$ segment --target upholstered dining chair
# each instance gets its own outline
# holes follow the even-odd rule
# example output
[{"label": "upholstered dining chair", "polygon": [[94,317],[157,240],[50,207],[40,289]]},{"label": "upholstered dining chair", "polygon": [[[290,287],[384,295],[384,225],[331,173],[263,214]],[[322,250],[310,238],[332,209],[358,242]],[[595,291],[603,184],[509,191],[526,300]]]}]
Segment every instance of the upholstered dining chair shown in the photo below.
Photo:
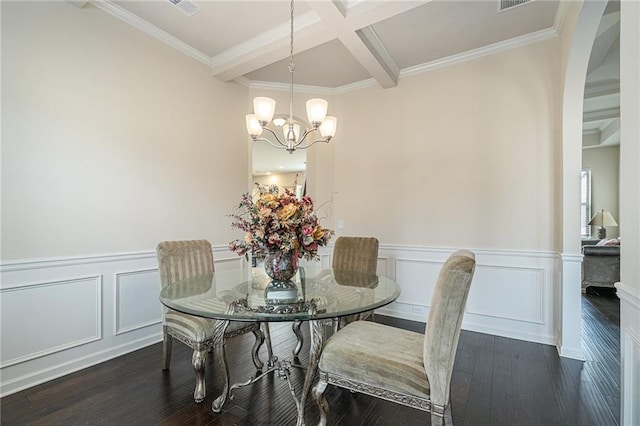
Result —
[{"label": "upholstered dining chair", "polygon": [[[162,370],[168,370],[170,365],[173,337],[193,349],[192,364],[195,371],[196,379],[194,398],[196,403],[202,402],[206,395],[205,372],[205,364],[207,353],[213,346],[213,333],[215,320],[189,315],[166,308],[163,317],[163,347]],[[158,244],[156,250],[161,283],[163,288],[178,281],[201,276],[209,276],[213,279],[214,265],[212,246],[208,240],[188,240],[186,241],[165,241]],[[253,362],[257,370],[261,370],[263,366],[258,354],[260,348],[265,339],[259,323],[253,322],[229,322],[224,339],[250,332],[254,333],[255,341],[252,351]]]},{"label": "upholstered dining chair", "polygon": [[[376,274],[379,242],[376,238],[370,237],[358,237],[340,236],[335,241],[332,259],[332,268],[347,271],[353,271],[367,273],[374,275]],[[352,321],[360,319],[373,319],[373,310],[356,315],[352,315],[333,320],[333,324],[334,330]],[[292,329],[297,338],[297,344],[293,351],[294,357],[297,357],[303,345],[303,334],[300,329],[301,325],[301,321],[295,321],[292,326]]]},{"label": "upholstered dining chair", "polygon": [[452,254],[443,265],[439,274],[432,298],[424,335],[417,333],[369,321],[356,321],[347,325],[328,339],[319,359],[318,368],[319,380],[313,389],[313,397],[320,410],[320,425],[326,425],[328,406],[324,393],[329,384],[430,412],[432,425],[452,424],[450,401],[450,383],[459,336],[469,290],[475,268],[475,255],[467,250],[459,250]]},{"label": "upholstered dining chair", "polygon": [[[376,275],[379,241],[373,237],[358,237],[342,236],[337,238],[334,247],[332,259],[332,269],[347,270],[368,273]],[[355,316],[349,316],[341,318],[339,324],[339,328],[357,319],[369,319],[373,320],[374,311],[368,311]]]}]

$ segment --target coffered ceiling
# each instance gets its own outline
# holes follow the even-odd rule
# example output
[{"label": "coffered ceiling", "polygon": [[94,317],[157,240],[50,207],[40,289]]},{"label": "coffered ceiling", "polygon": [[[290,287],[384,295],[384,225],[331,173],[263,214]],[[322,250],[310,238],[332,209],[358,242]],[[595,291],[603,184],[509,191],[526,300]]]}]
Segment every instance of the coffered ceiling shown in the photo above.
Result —
[{"label": "coffered ceiling", "polygon": [[[375,85],[385,88],[395,87],[401,78],[435,68],[557,36],[563,24],[568,1],[547,0],[326,0],[310,1],[296,0],[294,6],[295,24],[294,54],[296,91],[337,94]],[[208,66],[214,76],[224,81],[234,80],[250,87],[280,89],[288,88],[288,60],[290,45],[290,3],[286,0],[102,0],[74,1],[81,6],[98,7]],[[619,10],[613,2],[598,34],[589,73],[590,97],[585,102],[585,135],[591,135],[592,145],[601,145],[596,139],[605,138],[606,143],[615,143],[615,138],[606,137],[615,118],[615,80],[604,70],[616,57],[615,50],[618,46]],[[502,3],[516,5],[500,11]]]},{"label": "coffered ceiling", "polygon": [[[533,0],[499,11],[500,2],[496,0],[436,0],[396,0],[306,1],[298,0],[294,3],[296,84],[312,86],[335,91],[346,90],[366,84],[377,84],[384,88],[393,87],[403,75],[477,55],[555,36],[564,16],[565,6],[559,1]],[[223,81],[238,80],[248,85],[262,82],[288,84],[288,69],[290,18],[290,1],[212,0],[90,0],[91,4],[104,10],[208,65],[215,76]],[[196,11],[190,16],[182,11],[185,5]],[[506,0],[513,4],[523,0]]]}]

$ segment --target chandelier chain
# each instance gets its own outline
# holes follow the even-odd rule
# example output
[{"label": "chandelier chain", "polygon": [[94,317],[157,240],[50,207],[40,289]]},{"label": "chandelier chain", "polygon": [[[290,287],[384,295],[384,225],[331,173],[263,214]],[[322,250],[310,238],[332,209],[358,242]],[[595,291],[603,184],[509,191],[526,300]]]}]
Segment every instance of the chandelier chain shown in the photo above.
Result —
[{"label": "chandelier chain", "polygon": [[295,68],[293,61],[293,56],[294,28],[294,2],[295,1],[291,0],[290,13],[290,59],[289,68],[290,72],[293,72]]},{"label": "chandelier chain", "polygon": [[293,61],[293,53],[294,31],[294,0],[291,0],[290,15],[290,61],[289,65],[290,77],[290,93],[289,116],[289,130],[288,134],[292,139],[294,137],[293,128],[293,87],[294,73],[295,67]]}]

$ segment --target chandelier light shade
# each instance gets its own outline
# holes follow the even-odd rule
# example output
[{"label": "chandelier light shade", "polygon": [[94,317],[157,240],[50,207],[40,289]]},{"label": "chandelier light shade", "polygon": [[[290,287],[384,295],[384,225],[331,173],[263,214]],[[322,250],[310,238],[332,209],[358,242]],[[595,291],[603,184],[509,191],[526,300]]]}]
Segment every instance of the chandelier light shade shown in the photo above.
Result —
[{"label": "chandelier light shade", "polygon": [[276,103],[273,99],[266,97],[256,97],[253,102],[254,106],[254,113],[260,124],[264,123],[268,124],[272,119],[275,112]]},{"label": "chandelier light shade", "polygon": [[255,114],[250,114],[246,115],[246,124],[247,130],[250,135],[256,135],[256,137],[261,135],[263,131],[263,127],[260,124]]},{"label": "chandelier light shade", "polygon": [[[276,101],[267,97],[255,97],[253,103],[255,113],[246,115],[246,124],[247,130],[253,141],[264,141],[279,149],[283,149],[291,153],[298,149],[305,149],[319,142],[328,143],[336,133],[337,125],[337,119],[331,116],[327,116],[328,104],[326,100],[318,98],[309,99],[306,103],[307,116],[311,127],[302,131],[300,124],[295,121],[293,115],[293,75],[295,67],[293,61],[293,31],[294,9],[293,0],[291,0],[290,33],[290,61],[289,65],[290,79],[289,110],[289,118],[273,118],[276,106]],[[282,139],[268,126],[272,121],[275,126],[282,128]],[[316,131],[320,133],[320,137],[312,141],[306,141],[308,136]],[[272,138],[260,137],[266,129]]]},{"label": "chandelier light shade", "polygon": [[307,100],[306,105],[307,115],[309,122],[313,125],[319,125],[325,120],[327,112],[328,107],[328,103],[326,100],[318,98]]},{"label": "chandelier light shade", "polygon": [[321,135],[324,137],[332,138],[335,134],[337,126],[337,118],[332,116],[327,116],[319,128]]}]

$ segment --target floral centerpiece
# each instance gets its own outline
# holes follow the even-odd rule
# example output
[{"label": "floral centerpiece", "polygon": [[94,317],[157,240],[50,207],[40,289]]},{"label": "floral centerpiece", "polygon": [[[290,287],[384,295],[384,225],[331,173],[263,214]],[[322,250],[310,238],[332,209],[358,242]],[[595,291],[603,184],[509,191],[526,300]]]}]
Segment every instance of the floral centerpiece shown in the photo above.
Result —
[{"label": "floral centerpiece", "polygon": [[[250,193],[244,193],[235,213],[230,215],[233,219],[232,226],[245,232],[244,239],[231,241],[228,247],[239,255],[246,255],[250,251],[254,257],[264,258],[266,271],[274,279],[286,280],[295,274],[297,267],[297,259],[318,260],[318,247],[326,245],[334,233],[332,230],[321,227],[315,212],[312,198],[305,196],[299,199],[288,188],[281,194],[276,185],[266,186],[257,184],[258,192],[255,202]],[[291,276],[286,277],[292,270]]]}]

